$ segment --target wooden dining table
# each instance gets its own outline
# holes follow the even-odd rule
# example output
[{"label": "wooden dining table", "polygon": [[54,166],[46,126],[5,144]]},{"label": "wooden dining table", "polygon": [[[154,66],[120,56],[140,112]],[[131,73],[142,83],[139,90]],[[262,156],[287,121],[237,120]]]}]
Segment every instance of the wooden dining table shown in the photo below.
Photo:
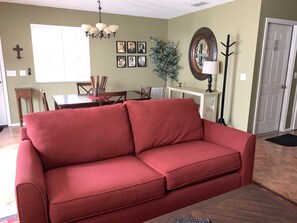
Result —
[{"label": "wooden dining table", "polygon": [[[91,95],[83,94],[68,94],[66,95],[53,95],[52,97],[54,101],[55,108],[56,110],[68,108],[74,108],[89,107],[100,106],[100,100],[94,100],[89,97]],[[127,91],[126,101],[127,100],[146,100],[146,99],[141,97],[140,93],[136,91]]]}]

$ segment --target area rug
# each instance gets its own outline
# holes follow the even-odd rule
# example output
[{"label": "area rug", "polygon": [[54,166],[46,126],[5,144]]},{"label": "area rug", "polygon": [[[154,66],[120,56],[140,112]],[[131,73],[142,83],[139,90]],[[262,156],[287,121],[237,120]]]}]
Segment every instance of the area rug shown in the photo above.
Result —
[{"label": "area rug", "polygon": [[296,147],[297,145],[297,136],[295,135],[290,134],[287,134],[283,135],[270,138],[264,139],[266,140],[279,145],[290,147]]},{"label": "area rug", "polygon": [[19,218],[17,214],[9,216],[1,218],[0,219],[0,223],[19,223]]}]

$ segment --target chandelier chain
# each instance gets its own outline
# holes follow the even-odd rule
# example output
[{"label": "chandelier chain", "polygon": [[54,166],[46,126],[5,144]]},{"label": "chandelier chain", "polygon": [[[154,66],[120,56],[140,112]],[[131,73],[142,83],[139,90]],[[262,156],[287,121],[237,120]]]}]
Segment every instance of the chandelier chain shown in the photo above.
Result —
[{"label": "chandelier chain", "polygon": [[98,8],[99,12],[98,10],[99,14],[99,21],[101,24],[101,11],[102,9],[100,0],[97,1],[98,5]]}]

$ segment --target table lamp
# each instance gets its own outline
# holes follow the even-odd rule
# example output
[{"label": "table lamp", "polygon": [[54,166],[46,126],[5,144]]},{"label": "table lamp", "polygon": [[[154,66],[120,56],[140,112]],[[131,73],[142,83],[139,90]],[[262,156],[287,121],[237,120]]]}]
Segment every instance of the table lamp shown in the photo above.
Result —
[{"label": "table lamp", "polygon": [[208,74],[208,90],[207,88],[206,92],[213,92],[213,90],[211,88],[212,84],[211,86],[212,80],[212,75],[218,74],[219,70],[219,65],[218,61],[205,61],[203,62],[203,66],[202,73],[204,74]]}]

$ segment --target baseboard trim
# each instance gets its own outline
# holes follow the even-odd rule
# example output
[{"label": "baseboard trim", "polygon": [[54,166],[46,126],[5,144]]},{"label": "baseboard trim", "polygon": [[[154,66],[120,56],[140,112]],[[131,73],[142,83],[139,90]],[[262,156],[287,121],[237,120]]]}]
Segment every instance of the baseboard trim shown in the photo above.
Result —
[{"label": "baseboard trim", "polygon": [[12,123],[8,126],[15,127],[20,127],[20,123]]}]

